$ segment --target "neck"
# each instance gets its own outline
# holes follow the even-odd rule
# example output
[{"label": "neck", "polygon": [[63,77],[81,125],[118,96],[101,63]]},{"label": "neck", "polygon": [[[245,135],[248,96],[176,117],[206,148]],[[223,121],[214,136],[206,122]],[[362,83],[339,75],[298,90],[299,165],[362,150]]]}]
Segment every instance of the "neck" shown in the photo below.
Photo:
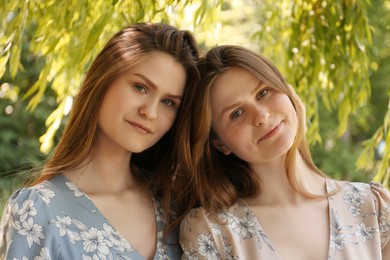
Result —
[{"label": "neck", "polygon": [[89,195],[96,194],[102,194],[107,193],[116,194],[129,189],[136,189],[140,187],[140,185],[132,174],[130,166],[130,161],[132,153],[123,149],[118,149],[118,146],[96,142],[91,153],[77,169],[67,171],[63,174],[74,183],[84,192]]},{"label": "neck", "polygon": [[[287,177],[286,156],[277,160],[259,165],[252,165],[251,169],[256,175],[261,187],[261,193],[247,200],[249,204],[267,206],[297,204],[307,199],[305,197],[293,189]],[[325,185],[324,178],[311,170],[304,162],[300,154],[298,152],[295,158],[295,167],[292,169],[296,174],[299,185],[309,192],[315,194],[325,194]]]}]

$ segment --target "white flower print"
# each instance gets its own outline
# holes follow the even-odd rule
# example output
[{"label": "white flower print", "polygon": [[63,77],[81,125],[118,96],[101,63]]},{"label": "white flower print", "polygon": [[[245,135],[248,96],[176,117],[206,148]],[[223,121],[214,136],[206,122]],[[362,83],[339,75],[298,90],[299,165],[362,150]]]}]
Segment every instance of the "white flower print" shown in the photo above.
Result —
[{"label": "white flower print", "polygon": [[22,222],[22,224],[23,228],[18,231],[18,233],[24,236],[26,236],[29,248],[31,248],[32,244],[35,243],[39,244],[40,246],[40,239],[44,239],[44,236],[42,232],[43,228],[39,225],[35,223],[33,223],[33,219],[31,217],[26,221]]},{"label": "white flower print", "polygon": [[207,258],[206,259],[210,260],[214,260],[221,259],[221,258],[216,248],[216,246],[211,234],[210,235],[200,234],[197,238],[198,245],[199,245],[198,249],[198,253],[203,256]]},{"label": "white flower print", "polygon": [[385,232],[389,232],[390,230],[390,221],[386,221],[389,219],[390,219],[390,207],[386,207],[388,208],[382,209],[380,210],[378,214],[379,214],[379,228],[380,232],[384,233]]},{"label": "white flower print", "polygon": [[163,234],[163,232],[159,231],[161,232],[157,232],[157,250],[159,254],[159,257],[163,257],[161,256],[165,255],[165,249],[166,249],[164,244],[161,241]]},{"label": "white flower print", "polygon": [[109,249],[107,241],[105,241],[103,232],[95,228],[91,228],[87,231],[84,231],[80,234],[83,241],[83,249],[87,252],[95,252],[97,251],[100,256],[103,256],[108,254],[109,253]]},{"label": "white flower print", "polygon": [[21,229],[21,225],[19,221],[17,220],[19,219],[17,213],[18,215],[19,208],[18,203],[15,202],[10,204],[9,205],[7,208],[8,213],[9,211],[9,221],[8,219],[9,225],[10,225],[17,230],[19,230]]},{"label": "white flower print", "polygon": [[[96,209],[83,193],[78,194],[78,189],[71,189],[65,184],[67,180],[61,174],[51,179],[35,186],[18,190],[9,199],[0,222],[0,259],[7,258],[7,259],[44,260],[59,254],[65,259],[83,259],[87,260],[114,259],[137,259],[142,257],[132,248],[128,241],[118,233]],[[171,258],[180,259],[180,250],[179,245],[164,244],[161,238],[163,233],[158,231],[157,249],[156,257],[167,260]],[[157,222],[156,230],[164,230],[164,223]],[[154,210],[161,212],[160,203],[156,203],[160,207]],[[168,241],[174,240],[170,233]],[[61,243],[61,247],[56,246]]]},{"label": "white flower print", "polygon": [[222,237],[224,246],[225,258],[227,260],[238,259],[239,257],[235,255],[233,255],[233,252],[232,247],[233,246],[229,245],[227,237],[223,236]]},{"label": "white flower print", "polygon": [[131,250],[133,250],[127,241],[116,231],[110,226],[105,223],[103,223],[103,228],[106,234],[108,239],[112,244],[114,246],[121,252],[124,252],[125,249],[133,251]]},{"label": "white flower print", "polygon": [[31,200],[24,200],[22,208],[17,211],[17,212],[20,216],[20,221],[23,222],[25,221],[28,216],[33,216],[37,214],[37,212],[35,208],[34,207],[34,202]]},{"label": "white flower print", "polygon": [[363,198],[358,194],[354,193],[347,193],[344,195],[344,199],[347,204],[356,206],[360,206],[361,204],[365,204],[365,202]]},{"label": "white flower print", "polygon": [[356,225],[356,230],[355,235],[360,238],[363,242],[364,244],[367,240],[368,239],[372,239],[373,237],[372,233],[375,233],[375,231],[374,229],[373,231],[371,226],[367,226],[363,223],[359,224],[361,225],[357,224]]},{"label": "white flower print", "polygon": [[47,247],[45,247],[41,249],[40,254],[39,256],[34,257],[34,260],[50,260],[49,251]]},{"label": "white flower print", "polygon": [[68,228],[71,224],[71,218],[68,216],[64,216],[66,217],[61,218],[58,216],[56,216],[57,219],[58,220],[53,222],[56,224],[57,228],[58,226],[60,236],[63,236],[67,234],[69,230]]},{"label": "white flower print", "polygon": [[330,241],[330,246],[331,248],[335,248],[339,250],[344,250],[344,245],[348,243],[344,234],[339,234],[335,235],[331,234]]},{"label": "white flower print", "polygon": [[76,197],[80,197],[83,196],[83,192],[79,190],[77,186],[74,183],[70,182],[65,182],[66,186],[68,186],[68,188],[74,192],[74,196]]},{"label": "white flower print", "polygon": [[82,260],[99,260],[100,259],[95,253],[92,257],[88,256],[82,255]]},{"label": "white flower print", "polygon": [[242,217],[244,218],[236,218],[234,222],[232,224],[232,228],[236,234],[237,234],[244,239],[248,239],[252,237],[252,235],[256,233],[256,223],[252,219],[247,216]]},{"label": "white flower print", "polygon": [[358,217],[361,213],[361,209],[358,207],[354,205],[350,206],[349,205],[348,209],[351,214],[356,217],[357,215]]},{"label": "white flower print", "polygon": [[152,198],[154,206],[155,204],[155,209],[156,221],[161,221],[165,223],[166,223],[166,221],[163,216],[164,216],[162,209],[162,207],[159,201],[158,201],[153,198]]},{"label": "white flower print", "polygon": [[368,185],[363,183],[351,183],[350,185],[346,185],[343,189],[347,191],[346,194],[350,194],[361,195],[367,196],[367,193],[365,191],[368,187]]},{"label": "white flower print", "polygon": [[72,220],[69,216],[65,216],[61,218],[60,216],[56,216],[56,219],[51,219],[49,223],[54,223],[58,229],[58,230],[60,237],[64,236],[67,234],[71,243],[75,245],[75,241],[77,241],[81,240],[79,233],[77,232],[72,231],[71,229],[74,219],[72,222]]},{"label": "white flower print", "polygon": [[182,259],[201,260],[200,259],[200,258],[197,251],[195,250],[193,245],[192,242],[189,242],[189,249],[183,247],[183,254]]},{"label": "white flower print", "polygon": [[367,184],[357,183],[353,183],[353,184],[345,186],[344,189],[346,191],[344,195],[344,199],[345,203],[349,205],[349,212],[354,216],[359,216],[361,213],[360,205],[366,203],[362,196],[367,196],[367,194],[365,191],[368,186]]},{"label": "white flower print", "polygon": [[[23,260],[29,260],[27,256],[25,255],[20,259]],[[13,260],[20,260],[17,258],[13,258]]]},{"label": "white flower print", "polygon": [[345,244],[352,243],[354,243],[353,242],[349,240],[352,236],[352,235],[345,232],[349,230],[353,227],[349,225],[342,225],[341,222],[340,217],[337,211],[338,210],[332,209],[331,213],[330,226],[331,230],[330,235],[330,247],[339,250],[344,250]]},{"label": "white flower print", "polygon": [[217,235],[218,236],[222,236],[221,230],[220,230],[219,226],[215,223],[211,223],[211,228],[210,228],[213,234]]},{"label": "white flower print", "polygon": [[45,189],[43,185],[37,185],[36,188],[37,192],[41,195],[42,200],[47,204],[49,204],[51,199],[55,197],[55,193],[51,190],[46,188]]}]

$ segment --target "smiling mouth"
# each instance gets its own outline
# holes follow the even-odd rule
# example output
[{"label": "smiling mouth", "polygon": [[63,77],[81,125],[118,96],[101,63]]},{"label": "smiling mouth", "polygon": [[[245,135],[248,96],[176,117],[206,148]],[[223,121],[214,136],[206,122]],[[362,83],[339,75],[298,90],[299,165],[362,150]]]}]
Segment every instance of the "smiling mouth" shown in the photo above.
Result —
[{"label": "smiling mouth", "polygon": [[125,121],[129,124],[135,128],[139,133],[144,134],[150,134],[152,133],[151,129],[141,124],[135,122],[129,121]]},{"label": "smiling mouth", "polygon": [[281,122],[270,131],[262,137],[260,138],[259,142],[270,138],[274,136],[278,131],[281,128],[282,122]]}]

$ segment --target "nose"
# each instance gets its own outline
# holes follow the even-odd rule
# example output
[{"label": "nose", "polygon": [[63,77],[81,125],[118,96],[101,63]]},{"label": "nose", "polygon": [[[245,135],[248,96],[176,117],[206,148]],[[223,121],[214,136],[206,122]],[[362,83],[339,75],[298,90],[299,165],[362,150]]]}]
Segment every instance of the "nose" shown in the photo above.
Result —
[{"label": "nose", "polygon": [[270,117],[270,113],[268,109],[264,106],[258,104],[256,105],[255,106],[253,112],[253,123],[255,126],[259,126],[262,124],[266,123]]},{"label": "nose", "polygon": [[159,104],[158,100],[148,100],[150,101],[146,101],[140,106],[138,111],[141,116],[149,120],[153,120],[158,118],[158,114]]}]

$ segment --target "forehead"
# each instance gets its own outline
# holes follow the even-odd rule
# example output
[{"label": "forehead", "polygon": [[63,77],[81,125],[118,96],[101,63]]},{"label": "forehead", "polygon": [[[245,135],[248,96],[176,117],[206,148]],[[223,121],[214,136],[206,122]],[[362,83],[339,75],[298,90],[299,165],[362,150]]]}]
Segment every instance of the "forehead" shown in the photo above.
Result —
[{"label": "forehead", "polygon": [[218,104],[228,103],[245,93],[251,92],[258,85],[260,80],[253,75],[245,69],[238,67],[232,67],[227,70],[217,77],[211,89],[211,103]]},{"label": "forehead", "polygon": [[177,92],[182,93],[184,89],[187,75],[185,70],[182,64],[175,60],[171,55],[164,53],[158,52],[154,52],[147,56],[134,66],[130,68],[129,72],[132,74],[137,74],[142,75],[147,78],[155,85],[162,88],[164,91],[176,93]]}]

